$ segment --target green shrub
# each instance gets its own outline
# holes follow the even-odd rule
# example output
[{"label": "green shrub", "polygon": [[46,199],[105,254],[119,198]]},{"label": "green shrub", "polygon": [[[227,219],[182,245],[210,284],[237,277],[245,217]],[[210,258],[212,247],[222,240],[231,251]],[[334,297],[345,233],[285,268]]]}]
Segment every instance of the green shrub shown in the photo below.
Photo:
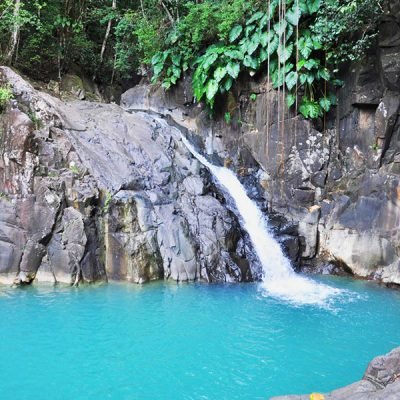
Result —
[{"label": "green shrub", "polygon": [[10,86],[0,86],[0,111],[4,109],[8,103],[13,97],[13,94],[11,89]]}]

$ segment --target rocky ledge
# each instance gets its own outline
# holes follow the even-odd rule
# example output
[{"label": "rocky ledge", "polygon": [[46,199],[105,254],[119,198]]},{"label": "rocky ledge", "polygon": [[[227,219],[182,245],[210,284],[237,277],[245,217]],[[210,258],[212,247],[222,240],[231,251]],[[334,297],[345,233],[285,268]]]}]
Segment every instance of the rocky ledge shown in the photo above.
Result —
[{"label": "rocky ledge", "polygon": [[252,260],[252,247],[235,214],[229,208],[223,193],[215,186],[208,172],[190,153],[181,140],[181,131],[159,116],[146,112],[127,112],[117,105],[78,101],[65,102],[46,93],[36,90],[10,68],[0,67],[0,84],[11,85],[14,97],[13,104],[0,114],[0,283],[28,284],[34,281],[64,282],[74,284],[112,279],[129,281],[138,283],[158,279],[172,279],[177,281],[200,280],[211,282],[234,282],[256,280],[261,278],[261,269],[256,260]]},{"label": "rocky ledge", "polygon": [[368,366],[366,372],[361,380],[350,385],[320,396],[310,394],[304,395],[294,395],[275,397],[270,400],[310,400],[310,398],[329,400],[398,400],[400,397],[400,347],[383,356],[379,356],[372,360]]},{"label": "rocky ledge", "polygon": [[388,3],[389,8],[382,19],[377,39],[362,61],[349,67],[343,74],[344,85],[338,92],[338,106],[323,120],[310,122],[287,110],[284,121],[279,120],[279,95],[268,82],[268,77],[262,74],[252,79],[243,76],[226,97],[217,102],[214,118],[210,120],[208,111],[194,101],[189,78],[181,81],[178,87],[165,93],[161,88],[139,85],[122,94],[121,103],[127,109],[155,110],[167,115],[196,132],[198,141],[203,143],[208,154],[236,170],[239,175],[252,178],[250,187],[259,188],[253,197],[265,203],[270,211],[283,215],[297,227],[300,240],[299,264],[307,267],[307,271],[319,271],[322,263],[330,264],[327,273],[341,269],[359,277],[400,285],[400,38],[400,9],[397,1]]}]

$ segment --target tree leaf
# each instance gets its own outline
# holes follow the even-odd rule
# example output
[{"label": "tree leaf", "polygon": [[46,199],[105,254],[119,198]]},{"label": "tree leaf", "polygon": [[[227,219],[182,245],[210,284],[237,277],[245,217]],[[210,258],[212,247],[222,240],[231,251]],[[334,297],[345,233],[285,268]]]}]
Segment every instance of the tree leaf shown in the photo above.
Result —
[{"label": "tree leaf", "polygon": [[264,14],[262,18],[261,18],[259,22],[259,27],[262,29],[263,28],[267,25],[268,21],[268,15],[266,14]]},{"label": "tree leaf", "polygon": [[296,86],[297,82],[298,76],[297,72],[293,71],[290,72],[290,73],[286,75],[286,80],[285,78],[287,88],[290,90],[291,90]]},{"label": "tree leaf", "polygon": [[288,42],[292,35],[294,31],[294,29],[292,25],[291,24],[287,24],[287,27],[285,37],[285,41]]},{"label": "tree leaf", "polygon": [[288,108],[290,108],[295,104],[296,100],[296,96],[294,94],[290,93],[288,94],[287,95],[286,100]]},{"label": "tree leaf", "polygon": [[283,69],[278,69],[280,70],[275,70],[271,75],[271,79],[273,86],[274,89],[278,89],[277,88],[282,86],[284,82],[285,75]]},{"label": "tree leaf", "polygon": [[311,15],[315,13],[319,10],[320,6],[320,0],[307,0],[308,10],[309,14]]},{"label": "tree leaf", "polygon": [[235,25],[231,30],[229,34],[229,41],[232,43],[239,37],[243,30],[243,27],[240,25]]},{"label": "tree leaf", "polygon": [[299,6],[298,8],[296,4],[294,4],[292,8],[286,12],[286,19],[291,25],[296,26],[298,25],[301,15],[301,11]]},{"label": "tree leaf", "polygon": [[336,106],[337,104],[337,96],[335,94],[331,93],[328,97],[330,101],[332,106]]},{"label": "tree leaf", "polygon": [[152,58],[151,63],[154,65],[159,63],[163,61],[163,52],[157,52]]},{"label": "tree leaf", "polygon": [[269,40],[269,32],[262,32],[259,36],[259,41],[262,47],[266,47]]},{"label": "tree leaf", "polygon": [[[172,73],[175,78],[179,79],[181,75],[181,68],[176,66],[177,65],[172,65]],[[177,81],[173,82],[175,84],[176,82]]]},{"label": "tree leaf", "polygon": [[232,59],[243,60],[244,56],[244,54],[239,50],[229,50],[225,52],[224,55]]},{"label": "tree leaf", "polygon": [[323,115],[322,109],[320,105],[317,102],[306,99],[304,100],[303,98],[303,101],[299,108],[300,113],[306,118],[316,119],[318,117]]},{"label": "tree leaf", "polygon": [[215,62],[218,57],[218,55],[214,53],[208,55],[204,60],[202,65],[205,70],[206,70]]},{"label": "tree leaf", "polygon": [[307,4],[308,0],[298,0],[299,7],[302,13],[302,14],[307,15],[309,14],[309,9]]},{"label": "tree leaf", "polygon": [[159,76],[163,69],[164,65],[163,63],[158,63],[154,65],[153,64],[153,68],[154,76],[157,77]]},{"label": "tree leaf", "polygon": [[287,21],[283,20],[280,21],[274,24],[273,28],[276,33],[280,36],[282,36],[285,32],[287,24]]},{"label": "tree leaf", "polygon": [[250,26],[246,26],[245,31],[245,37],[251,36],[249,35],[255,30],[256,26],[254,25],[248,25]]},{"label": "tree leaf", "polygon": [[324,111],[327,112],[330,110],[331,106],[331,102],[329,98],[325,97],[324,97],[320,99],[319,104]]},{"label": "tree leaf", "polygon": [[298,48],[301,55],[306,59],[308,59],[313,50],[313,45],[312,40],[310,37],[306,36],[301,36],[298,42]]},{"label": "tree leaf", "polygon": [[316,50],[320,50],[322,48],[322,44],[317,36],[317,38],[314,37],[312,40],[314,49]]},{"label": "tree leaf", "polygon": [[167,79],[163,81],[162,86],[162,87],[167,90],[171,87],[172,83],[171,85],[171,80],[169,79]]},{"label": "tree leaf", "polygon": [[268,14],[267,14],[270,19],[272,18],[275,12],[277,7],[278,7],[279,1],[277,0],[272,0],[270,3],[269,7]]},{"label": "tree leaf", "polygon": [[307,73],[300,73],[299,78],[300,84],[303,85],[307,80]]},{"label": "tree leaf", "polygon": [[218,66],[214,72],[214,77],[217,83],[218,82],[219,82],[224,78],[227,73],[227,69],[224,67]]},{"label": "tree leaf", "polygon": [[343,87],[342,86],[344,85],[344,81],[339,79],[335,79],[330,82],[335,86]]},{"label": "tree leaf", "polygon": [[261,63],[265,62],[268,58],[268,53],[266,49],[262,48],[261,49],[259,55],[259,59]]},{"label": "tree leaf", "polygon": [[206,89],[206,96],[207,100],[212,101],[217,93],[219,88],[218,82],[216,80],[212,79],[211,79],[207,82]]},{"label": "tree leaf", "polygon": [[320,66],[320,61],[315,59],[309,59],[304,63],[304,67],[308,70],[310,70],[314,68],[316,68]]},{"label": "tree leaf", "polygon": [[240,72],[240,65],[241,64],[237,63],[230,62],[226,67],[227,73],[234,79],[236,79],[238,76]]},{"label": "tree leaf", "polygon": [[258,34],[257,36],[253,35],[251,39],[247,44],[246,49],[248,54],[251,55],[256,51],[260,43],[259,41]]},{"label": "tree leaf", "polygon": [[256,21],[260,19],[264,16],[264,12],[259,11],[254,14],[250,18],[246,23],[248,25],[249,25]]},{"label": "tree leaf", "polygon": [[318,73],[319,77],[326,81],[329,81],[331,77],[329,70],[327,68],[323,68],[318,71]]},{"label": "tree leaf", "polygon": [[268,50],[269,55],[271,55],[276,52],[279,46],[279,40],[278,36],[274,35],[272,39],[269,43],[267,47],[267,52]]},{"label": "tree leaf", "polygon": [[246,55],[243,61],[244,66],[248,67],[254,70],[257,70],[258,68],[258,60],[255,59],[249,55]]},{"label": "tree leaf", "polygon": [[304,66],[306,62],[306,60],[302,59],[303,60],[299,60],[299,62],[297,64],[297,69],[298,71],[302,69]]},{"label": "tree leaf", "polygon": [[277,51],[280,62],[283,64],[287,62],[291,56],[293,52],[293,44],[288,45],[290,46],[284,47],[280,46]]},{"label": "tree leaf", "polygon": [[173,54],[171,57],[172,63],[176,66],[180,66],[180,64],[182,56],[179,54]]},{"label": "tree leaf", "polygon": [[233,79],[229,77],[225,80],[223,87],[224,85],[225,90],[228,91],[231,89],[233,83]]}]

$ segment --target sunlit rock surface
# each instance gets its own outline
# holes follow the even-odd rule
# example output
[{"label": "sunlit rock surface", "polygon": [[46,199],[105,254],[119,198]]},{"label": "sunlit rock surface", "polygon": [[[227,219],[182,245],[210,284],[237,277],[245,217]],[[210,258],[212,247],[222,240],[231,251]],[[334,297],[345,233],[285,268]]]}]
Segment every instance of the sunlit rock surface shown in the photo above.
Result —
[{"label": "sunlit rock surface", "polygon": [[115,104],[103,104],[78,101],[63,102],[47,94],[38,92],[10,69],[2,67],[0,71],[0,81],[12,83],[16,101],[1,117],[2,129],[0,171],[0,282],[27,284],[35,280],[76,284],[111,279],[139,282],[165,278],[179,281],[200,280],[215,282],[258,280],[262,271],[256,263],[250,267],[246,254],[251,252],[249,241],[241,231],[237,218],[224,204],[224,197],[211,182],[209,174],[188,151],[181,141],[181,132],[159,116],[136,112],[128,113]]}]

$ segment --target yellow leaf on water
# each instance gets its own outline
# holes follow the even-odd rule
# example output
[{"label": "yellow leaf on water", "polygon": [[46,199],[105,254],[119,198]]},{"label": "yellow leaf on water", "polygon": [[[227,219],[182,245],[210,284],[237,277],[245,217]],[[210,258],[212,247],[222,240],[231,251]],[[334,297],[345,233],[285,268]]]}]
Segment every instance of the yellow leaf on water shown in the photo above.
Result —
[{"label": "yellow leaf on water", "polygon": [[310,400],[323,400],[325,399],[324,395],[323,395],[319,393],[312,393],[310,396]]}]

